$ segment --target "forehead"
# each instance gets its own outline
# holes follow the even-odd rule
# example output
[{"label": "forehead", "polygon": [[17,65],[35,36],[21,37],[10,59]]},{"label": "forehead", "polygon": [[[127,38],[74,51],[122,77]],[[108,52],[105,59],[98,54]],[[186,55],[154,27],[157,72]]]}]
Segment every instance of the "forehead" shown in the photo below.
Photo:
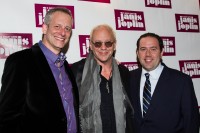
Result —
[{"label": "forehead", "polygon": [[145,37],[140,40],[140,47],[154,47],[152,46],[156,47],[159,47],[159,43],[157,39],[154,37],[153,37],[147,36],[149,37]]},{"label": "forehead", "polygon": [[72,19],[70,15],[66,13],[59,11],[55,12],[51,15],[51,21],[49,21],[53,23],[54,22],[59,22],[72,23]]},{"label": "forehead", "polygon": [[107,40],[105,39],[110,40],[114,38],[112,32],[112,31],[107,28],[103,27],[96,29],[93,33],[93,39],[96,40],[94,39],[98,39]]}]

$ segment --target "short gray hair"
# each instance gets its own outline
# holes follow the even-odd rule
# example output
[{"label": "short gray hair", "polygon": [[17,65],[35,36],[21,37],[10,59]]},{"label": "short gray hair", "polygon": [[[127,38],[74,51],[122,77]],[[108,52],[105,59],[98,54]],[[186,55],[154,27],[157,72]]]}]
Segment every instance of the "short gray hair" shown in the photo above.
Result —
[{"label": "short gray hair", "polygon": [[50,24],[52,14],[54,14],[56,12],[62,12],[68,14],[70,17],[71,15],[72,21],[73,19],[72,14],[70,10],[64,7],[57,7],[50,9],[46,14],[44,20],[44,24],[49,25],[49,22]]}]

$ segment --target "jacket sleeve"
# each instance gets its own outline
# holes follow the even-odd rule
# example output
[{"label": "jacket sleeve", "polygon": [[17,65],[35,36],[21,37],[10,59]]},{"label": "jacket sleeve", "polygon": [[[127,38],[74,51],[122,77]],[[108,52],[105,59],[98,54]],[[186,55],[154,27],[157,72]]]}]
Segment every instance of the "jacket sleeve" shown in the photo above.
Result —
[{"label": "jacket sleeve", "polygon": [[124,67],[126,66],[120,65],[119,64],[119,69],[122,83],[124,87],[126,95],[127,95],[128,103],[127,102],[126,118],[126,133],[131,133],[135,132],[133,130],[133,119],[134,111],[132,105],[130,101],[129,92],[130,94],[130,73],[128,69],[129,68]]},{"label": "jacket sleeve", "polygon": [[20,128],[21,123],[22,125],[23,114],[23,110],[25,101],[26,93],[25,86],[25,76],[26,78],[24,71],[26,70],[22,67],[23,61],[22,63],[23,56],[20,60],[20,58],[17,59],[15,55],[17,54],[14,54],[7,58],[6,62],[5,63],[4,69],[2,77],[2,83],[0,95],[0,133],[7,133],[16,132],[14,133],[22,132]]},{"label": "jacket sleeve", "polygon": [[200,119],[199,111],[198,106],[197,100],[196,98],[194,89],[192,81],[190,77],[188,76],[186,76],[185,82],[183,84],[183,88],[184,88],[182,96],[182,103],[181,101],[182,106],[181,110],[183,115],[184,129],[184,133],[199,133]]}]

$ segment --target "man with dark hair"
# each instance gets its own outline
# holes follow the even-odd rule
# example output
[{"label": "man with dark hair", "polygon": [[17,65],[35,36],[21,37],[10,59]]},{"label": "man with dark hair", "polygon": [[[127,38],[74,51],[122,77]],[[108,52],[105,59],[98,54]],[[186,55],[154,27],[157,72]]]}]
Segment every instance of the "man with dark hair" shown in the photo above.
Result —
[{"label": "man with dark hair", "polygon": [[156,34],[152,33],[146,33],[141,35],[137,42],[137,48],[136,52],[138,60],[141,65],[138,69],[131,71],[130,86],[131,86],[130,93],[131,100],[135,111],[134,118],[133,129],[135,129],[136,133],[199,133],[199,113],[197,101],[191,77],[177,70],[172,69],[168,67],[162,62],[163,48],[163,42],[161,37]]}]

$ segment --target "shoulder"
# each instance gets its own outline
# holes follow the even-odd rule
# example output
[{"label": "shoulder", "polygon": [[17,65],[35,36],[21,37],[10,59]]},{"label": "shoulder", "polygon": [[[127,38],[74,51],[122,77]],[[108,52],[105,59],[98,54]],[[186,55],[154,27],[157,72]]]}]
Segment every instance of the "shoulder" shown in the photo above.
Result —
[{"label": "shoulder", "polygon": [[[160,76],[160,80],[164,81],[165,80],[169,83],[170,81],[171,85],[176,86],[180,86],[177,88],[193,88],[193,83],[192,78],[188,75],[176,69],[170,68],[166,66],[164,66],[164,68]],[[183,87],[180,87],[181,86]]]},{"label": "shoulder", "polygon": [[76,62],[74,62],[71,66],[72,68],[76,68],[76,69],[80,67],[83,67],[85,63],[86,58],[85,60],[85,58],[80,60]]},{"label": "shoulder", "polygon": [[188,75],[184,73],[179,70],[171,68],[170,67],[164,66],[163,73],[166,74],[164,73],[169,74],[170,77],[173,77],[177,79],[188,79],[192,78]]},{"label": "shoulder", "polygon": [[138,67],[140,68],[135,69],[130,71],[130,75],[134,77],[140,75],[141,75],[142,69],[143,68]]},{"label": "shoulder", "polygon": [[11,61],[20,60],[24,60],[22,61],[29,59],[30,61],[30,56],[31,56],[34,50],[35,49],[39,49],[41,52],[41,50],[38,45],[38,43],[35,44],[29,48],[15,52],[8,56],[6,60],[13,60]]},{"label": "shoulder", "polygon": [[121,78],[122,78],[122,81],[125,77],[125,79],[129,78],[130,74],[130,72],[128,68],[121,64],[118,65],[118,66]]},{"label": "shoulder", "polygon": [[129,85],[130,76],[130,72],[128,68],[121,64],[118,65],[118,66],[121,78],[122,81],[124,86],[125,86],[126,89],[130,88],[128,87]]},{"label": "shoulder", "polygon": [[120,72],[124,72],[129,73],[129,69],[123,65],[121,64],[119,64],[118,67]]},{"label": "shoulder", "polygon": [[14,53],[8,56],[5,62],[3,72],[2,79],[6,79],[6,77],[5,76],[17,74],[17,73],[22,76],[24,72],[28,69],[27,62],[29,61],[30,63],[31,59],[28,59],[28,57],[30,49],[24,49],[26,50],[22,50]]},{"label": "shoulder", "polygon": [[86,61],[85,57],[84,59],[82,59],[78,61],[73,63],[72,66],[72,67],[76,67],[82,65],[86,64],[85,63],[85,59]]},{"label": "shoulder", "polygon": [[18,51],[14,53],[13,53],[7,57],[5,64],[6,63],[12,63],[13,64],[20,63],[24,62],[24,60],[28,59],[30,51],[32,51],[30,49],[26,49],[24,50]]},{"label": "shoulder", "polygon": [[30,51],[30,47],[29,49],[25,49],[20,51],[15,52],[8,56],[8,58],[20,57],[25,55],[29,53]]},{"label": "shoulder", "polygon": [[75,61],[72,65],[71,63],[71,68],[74,74],[76,75],[76,73],[81,71],[82,73],[84,66],[85,62],[85,58],[80,60],[76,62]]}]

